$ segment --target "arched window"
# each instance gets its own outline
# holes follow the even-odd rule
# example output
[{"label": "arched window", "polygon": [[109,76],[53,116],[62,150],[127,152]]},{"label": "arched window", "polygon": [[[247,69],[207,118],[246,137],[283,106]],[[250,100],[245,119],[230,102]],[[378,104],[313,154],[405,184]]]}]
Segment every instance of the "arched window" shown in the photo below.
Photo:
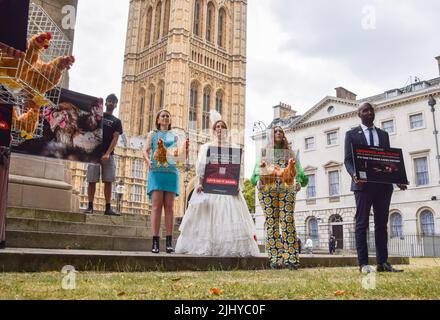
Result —
[{"label": "arched window", "polygon": [[194,20],[193,33],[198,36],[201,37],[202,35],[202,21],[203,17],[202,8],[202,2],[201,0],[197,0],[195,1],[194,16]]},{"label": "arched window", "polygon": [[155,24],[154,35],[154,39],[157,40],[160,38],[160,31],[161,21],[162,7],[162,3],[161,1],[157,4],[155,14]]},{"label": "arched window", "polygon": [[424,236],[433,236],[435,233],[435,227],[434,216],[432,212],[428,210],[424,210],[420,215],[420,226],[421,234]]},{"label": "arched window", "polygon": [[165,5],[164,17],[163,30],[163,34],[164,36],[168,35],[169,31],[170,15],[170,0],[166,0]]},{"label": "arched window", "polygon": [[206,40],[209,42],[215,42],[214,36],[215,24],[215,8],[213,3],[211,2],[209,2],[207,8],[207,14],[206,33]]},{"label": "arched window", "polygon": [[151,31],[152,27],[153,11],[152,7],[150,7],[147,12],[146,26],[145,37],[145,47],[149,46],[151,41]]},{"label": "arched window", "polygon": [[318,222],[316,218],[310,218],[308,221],[308,236],[313,240],[318,240],[319,238]]},{"label": "arched window", "polygon": [[148,130],[149,132],[156,128],[153,122],[154,120],[155,102],[155,87],[153,86],[151,86],[149,90],[149,106],[148,125]]},{"label": "arched window", "polygon": [[197,119],[198,105],[198,84],[194,81],[191,85],[190,93],[190,97],[189,118],[189,129],[195,131],[197,130],[197,125],[198,117]]},{"label": "arched window", "polygon": [[399,213],[396,212],[391,215],[390,220],[391,237],[394,238],[399,238],[403,236],[403,222],[402,217],[400,213]]},{"label": "arched window", "polygon": [[218,46],[224,48],[226,47],[225,38],[226,40],[226,13],[224,8],[222,8],[219,10],[218,31],[218,38],[217,43],[218,41]]},{"label": "arched window", "polygon": [[142,135],[144,134],[144,122],[146,110],[145,111],[146,99],[145,92],[143,89],[141,92],[140,107],[140,112],[139,119],[140,119],[138,135]]},{"label": "arched window", "polygon": [[159,85],[159,90],[158,94],[159,94],[158,98],[158,102],[159,110],[165,109],[164,108],[164,81],[161,81]]},{"label": "arched window", "polygon": [[209,129],[210,119],[209,114],[211,110],[211,89],[208,87],[207,86],[204,90],[203,99],[203,105],[202,124],[202,129],[204,130]]},{"label": "arched window", "polygon": [[222,91],[218,91],[216,97],[216,105],[215,107],[217,112],[221,114],[222,114],[223,110],[223,93]]}]

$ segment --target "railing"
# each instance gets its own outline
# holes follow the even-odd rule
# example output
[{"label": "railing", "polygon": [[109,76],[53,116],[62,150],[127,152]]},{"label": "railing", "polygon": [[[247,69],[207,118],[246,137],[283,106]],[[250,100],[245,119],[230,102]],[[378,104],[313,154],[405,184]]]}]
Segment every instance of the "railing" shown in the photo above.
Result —
[{"label": "railing", "polygon": [[[397,237],[389,237],[388,242],[388,250],[390,256],[417,257],[440,257],[440,235],[427,235],[407,234]],[[345,230],[354,230],[354,225],[345,225],[343,238],[337,238],[336,249],[336,254],[356,254],[356,241],[354,231],[346,232]],[[312,239],[313,243],[313,251],[316,253],[329,253],[329,237],[320,229],[320,234],[316,237],[312,237],[308,234],[303,232],[298,232],[298,236],[301,240],[302,246],[302,252],[306,252],[305,247],[307,239]],[[257,237],[259,244],[264,245],[265,243],[264,216],[258,214],[253,216],[256,222]],[[367,242],[370,255],[374,255],[376,251],[375,238],[374,232],[367,233]]]}]

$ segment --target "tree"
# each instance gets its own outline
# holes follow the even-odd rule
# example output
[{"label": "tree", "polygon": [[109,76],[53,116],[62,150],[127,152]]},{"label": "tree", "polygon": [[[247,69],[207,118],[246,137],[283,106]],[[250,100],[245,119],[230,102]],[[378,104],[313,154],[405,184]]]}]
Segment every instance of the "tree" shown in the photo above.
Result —
[{"label": "tree", "polygon": [[247,203],[250,213],[255,213],[255,195],[256,189],[252,184],[250,180],[246,179],[244,183],[244,186],[243,195]]}]

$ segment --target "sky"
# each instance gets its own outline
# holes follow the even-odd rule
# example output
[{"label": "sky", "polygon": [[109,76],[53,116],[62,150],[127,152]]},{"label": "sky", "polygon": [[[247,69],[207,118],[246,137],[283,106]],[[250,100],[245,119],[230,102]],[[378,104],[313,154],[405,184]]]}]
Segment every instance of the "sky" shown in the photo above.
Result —
[{"label": "sky", "polygon": [[[288,0],[248,0],[247,57],[246,136],[245,177],[251,176],[255,159],[255,147],[251,138],[253,125],[257,121],[263,121],[267,126],[273,118],[273,106],[281,102],[291,105],[299,114],[303,114],[326,96],[335,94],[334,88],[342,86],[355,93],[362,99],[391,89],[404,86],[416,77],[425,80],[440,76],[434,57],[440,56],[440,39],[437,34],[440,29],[440,0],[316,0],[310,1]],[[110,91],[120,95],[123,60],[128,14],[128,0],[80,0],[77,11],[74,51],[77,61],[71,72],[71,89],[91,95],[105,97]]]}]

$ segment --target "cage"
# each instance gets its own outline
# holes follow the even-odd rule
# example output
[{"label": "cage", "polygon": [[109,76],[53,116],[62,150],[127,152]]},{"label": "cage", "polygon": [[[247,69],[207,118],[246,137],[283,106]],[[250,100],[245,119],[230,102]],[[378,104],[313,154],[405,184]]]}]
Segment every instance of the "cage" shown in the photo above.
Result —
[{"label": "cage", "polygon": [[12,129],[14,147],[29,139],[41,137],[43,132],[43,120],[44,108],[58,105],[61,89],[58,85],[62,83],[66,68],[73,62],[69,56],[71,51],[72,43],[40,5],[32,3],[29,10],[28,33],[28,47],[25,57],[21,59],[10,58],[0,51],[0,103],[10,104],[14,105]]}]

